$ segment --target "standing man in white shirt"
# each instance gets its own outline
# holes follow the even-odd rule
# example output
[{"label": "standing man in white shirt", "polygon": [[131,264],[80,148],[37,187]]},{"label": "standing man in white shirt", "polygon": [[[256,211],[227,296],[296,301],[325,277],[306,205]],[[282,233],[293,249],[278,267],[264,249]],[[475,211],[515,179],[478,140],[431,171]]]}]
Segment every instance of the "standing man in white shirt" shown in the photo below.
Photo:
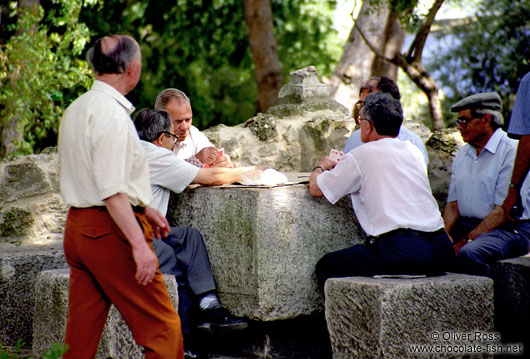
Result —
[{"label": "standing man in white shirt", "polygon": [[442,218],[430,188],[424,159],[419,149],[408,141],[402,141],[397,138],[403,117],[400,101],[387,94],[377,92],[366,96],[360,118],[361,138],[365,144],[345,154],[338,163],[325,156],[313,170],[310,179],[310,194],[315,197],[325,196],[332,204],[347,194],[351,197],[353,207],[360,224],[369,237],[367,243],[358,245],[325,255],[317,264],[316,273],[319,286],[323,288],[326,280],[331,277],[362,276],[372,276],[378,274],[413,274],[436,275],[449,270],[454,263],[454,251],[450,240],[445,232]]},{"label": "standing man in white shirt", "polygon": [[173,151],[178,158],[183,159],[199,167],[206,165],[206,167],[234,167],[228,155],[220,154],[218,149],[212,144],[206,136],[199,131],[199,129],[192,125],[192,119],[193,115],[190,101],[184,92],[173,88],[168,88],[159,93],[155,102],[155,109],[168,112],[172,121],[175,130],[174,134],[178,136],[178,140]]},{"label": "standing man in white shirt", "polygon": [[69,348],[63,358],[73,359],[94,358],[110,306],[114,304],[126,321],[137,344],[144,347],[145,358],[184,359],[184,354],[180,321],[167,292],[152,245],[154,233],[166,235],[169,230],[168,222],[158,211],[147,207],[152,198],[147,159],[130,117],[135,108],[124,96],[137,85],[141,72],[141,55],[139,46],[134,39],[124,35],[111,35],[98,40],[89,52],[89,60],[97,76],[90,90],[81,96],[68,107],[61,122],[59,134],[60,184],[62,198],[70,207],[65,225],[64,242],[65,257],[70,267],[70,282],[65,343]]},{"label": "standing man in white shirt", "polygon": [[[175,275],[179,290],[179,306],[178,311],[181,318],[186,352],[190,351],[188,339],[196,327],[216,329],[224,332],[245,329],[248,323],[230,315],[221,307],[216,294],[217,290],[210,266],[207,250],[202,235],[195,229],[188,227],[172,227],[169,234],[160,240],[155,239],[154,247],[158,257],[161,272]],[[166,215],[171,191],[178,193],[183,192],[190,183],[209,185],[217,185],[238,181],[242,173],[256,169],[256,167],[226,168],[221,167],[199,168],[175,156],[172,151],[178,139],[174,132],[172,121],[166,111],[144,109],[137,114],[134,122],[149,162],[149,169],[153,198],[150,205]]]}]

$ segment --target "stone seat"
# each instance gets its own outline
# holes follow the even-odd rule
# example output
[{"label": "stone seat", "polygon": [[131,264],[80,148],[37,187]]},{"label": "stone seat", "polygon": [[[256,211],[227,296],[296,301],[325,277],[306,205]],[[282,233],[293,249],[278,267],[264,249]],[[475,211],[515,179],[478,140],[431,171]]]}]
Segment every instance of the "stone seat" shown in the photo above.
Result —
[{"label": "stone seat", "polygon": [[[47,270],[38,274],[35,284],[35,298],[33,328],[33,352],[36,357],[40,357],[54,342],[64,342],[68,303],[69,269],[62,270]],[[141,347],[135,344],[127,325],[116,308],[112,305],[109,314],[100,342],[96,358],[107,358],[140,359],[144,358]],[[177,285],[173,275],[164,275],[164,280],[174,306],[178,307]]]},{"label": "stone seat", "polygon": [[530,350],[530,254],[521,257],[499,261],[495,265],[492,272],[494,283],[495,317],[495,326],[496,330],[502,333],[503,342],[508,343],[522,343],[528,353]]},{"label": "stone seat", "polygon": [[[367,358],[445,358],[461,357],[453,353],[438,353],[434,355],[416,354],[408,346],[412,344],[430,345],[476,344],[474,332],[492,333],[494,320],[493,281],[489,278],[450,273],[439,277],[415,278],[386,278],[378,279],[367,277],[332,278],[327,281],[325,287],[325,313],[334,359]],[[472,333],[473,339],[462,340],[462,333]]]},{"label": "stone seat", "polygon": [[34,291],[35,280],[38,274],[44,270],[68,268],[62,246],[23,246],[11,248],[1,248],[0,253],[0,343],[7,345],[13,345],[20,338],[26,345],[30,345],[32,341],[33,321],[33,308],[35,300]]}]

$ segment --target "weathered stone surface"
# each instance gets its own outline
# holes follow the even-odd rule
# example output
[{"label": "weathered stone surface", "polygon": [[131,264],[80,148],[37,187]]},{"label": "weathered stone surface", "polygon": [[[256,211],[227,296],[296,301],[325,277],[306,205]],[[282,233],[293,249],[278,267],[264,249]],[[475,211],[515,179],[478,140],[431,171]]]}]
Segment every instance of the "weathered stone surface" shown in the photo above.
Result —
[{"label": "weathered stone surface", "polygon": [[[63,342],[65,333],[68,303],[69,269],[43,271],[38,275],[35,285],[35,298],[34,309],[35,315],[33,329],[33,351],[36,356],[40,355],[55,342]],[[141,347],[135,344],[129,329],[117,309],[112,305],[100,342],[96,358],[121,358],[125,359],[144,358]],[[164,274],[164,279],[175,308],[178,307],[177,285],[174,276]]]},{"label": "weathered stone surface", "polygon": [[52,152],[45,154],[13,157],[0,162],[0,243],[33,244],[60,244],[66,216],[67,207],[61,199],[59,192],[58,169],[57,154]]},{"label": "weathered stone surface", "polygon": [[214,275],[218,284],[221,301],[233,314],[266,321],[292,318],[314,312],[322,307],[322,299],[317,288],[314,270],[316,262],[325,254],[360,242],[362,234],[352,210],[349,199],[345,198],[336,205],[332,205],[325,199],[315,199],[310,196],[306,184],[269,188],[239,188],[203,187],[187,190],[178,197],[178,203],[171,202],[168,217],[171,225],[192,226],[203,234],[208,249]]},{"label": "weathered stone surface", "polygon": [[25,246],[17,248],[4,248],[0,253],[0,343],[7,345],[12,345],[20,338],[27,344],[32,343],[33,308],[35,297],[34,283],[38,273],[44,270],[63,268],[67,268],[62,248],[58,247]]},{"label": "weathered stone surface", "polygon": [[495,326],[498,331],[502,332],[503,336],[503,342],[508,343],[523,343],[525,348],[525,353],[529,353],[530,349],[530,254],[522,257],[505,260],[497,262],[493,269],[492,273],[494,281],[495,307]]},{"label": "weathered stone surface", "polygon": [[425,143],[429,156],[428,174],[431,187],[434,197],[437,199],[440,209],[443,210],[447,200],[447,195],[451,177],[452,162],[456,154],[464,144],[461,136],[458,130],[454,128],[452,129],[447,129],[435,132]]},{"label": "weathered stone surface", "polygon": [[339,149],[343,148],[347,139],[355,126],[353,119],[349,116],[346,108],[330,98],[330,86],[319,83],[315,67],[311,67],[291,73],[291,83],[284,86],[280,92],[280,104],[270,108],[266,114],[259,114],[240,125],[229,127],[221,125],[203,131],[218,148],[223,148],[233,161],[240,166],[257,165],[282,171],[298,172],[311,170],[317,161],[329,153],[332,148]]},{"label": "weathered stone surface", "polygon": [[315,98],[320,99],[325,99],[330,98],[332,91],[332,86],[322,84],[318,79],[318,72],[314,66],[310,66],[305,68],[291,72],[290,82],[281,88],[278,95],[279,104],[292,103],[299,103],[308,102]]},{"label": "weathered stone surface", "polygon": [[355,125],[353,120],[328,110],[313,113],[308,117],[296,116],[280,119],[268,114],[260,114],[243,124],[232,127],[221,125],[210,128],[204,132],[218,148],[224,148],[225,153],[229,154],[232,160],[240,166],[257,165],[282,171],[291,172],[310,171],[322,157],[328,155],[332,148],[342,149]]},{"label": "weathered stone surface", "polygon": [[[326,301],[325,305],[326,315],[334,359],[365,358],[455,358],[454,353],[439,353],[429,356],[425,354],[414,354],[408,350],[410,344],[431,345],[444,344],[448,345],[482,343],[475,340],[444,340],[444,333],[493,333],[493,281],[489,278],[450,273],[444,276],[412,279],[378,279],[361,277],[333,278],[326,282],[325,291]],[[433,332],[440,336],[438,340],[433,340]]]}]

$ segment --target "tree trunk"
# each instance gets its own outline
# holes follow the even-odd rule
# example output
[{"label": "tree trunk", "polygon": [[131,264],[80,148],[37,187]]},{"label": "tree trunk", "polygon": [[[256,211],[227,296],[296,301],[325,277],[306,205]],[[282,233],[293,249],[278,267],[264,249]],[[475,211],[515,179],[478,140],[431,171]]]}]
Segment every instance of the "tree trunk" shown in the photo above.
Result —
[{"label": "tree trunk", "polygon": [[428,97],[432,120],[433,130],[439,130],[444,128],[443,118],[439,96],[440,89],[436,82],[425,69],[421,62],[422,54],[431,26],[438,11],[445,0],[435,0],[428,13],[424,19],[422,24],[416,33],[415,37],[409,48],[408,52],[404,55],[399,52],[392,57],[388,57],[379,49],[377,44],[372,43],[370,39],[358,25],[354,22],[354,27],[356,28],[363,40],[369,48],[380,60],[395,64],[401,68],[411,79]]},{"label": "tree trunk", "polygon": [[[23,124],[20,123],[20,114],[23,113],[24,109],[18,108],[13,108],[12,111],[8,111],[6,118],[2,119],[0,139],[0,158],[4,157],[15,152],[18,148],[16,144],[17,142],[23,140],[24,132]],[[28,13],[37,14],[40,0],[18,0],[17,27],[15,36],[21,35],[25,32],[33,33],[37,32],[38,24],[33,25],[30,29],[23,29],[20,23],[23,21],[19,20]],[[20,72],[18,72],[23,69],[23,65],[21,65],[18,70],[8,74],[8,80],[7,86],[14,86],[14,85],[20,76]]]},{"label": "tree trunk", "polygon": [[[392,58],[402,51],[406,35],[406,30],[403,29],[399,20],[399,14],[395,13],[389,12],[383,35],[383,40],[381,48],[381,52],[387,57]],[[372,65],[371,76],[385,76],[397,81],[398,68],[399,67],[377,56],[375,56]]]},{"label": "tree trunk", "polygon": [[[353,26],[341,57],[331,77],[325,81],[332,85],[334,99],[347,107],[351,112],[354,104],[358,99],[360,86],[372,76],[385,75],[395,80],[397,76],[397,67],[390,63],[379,60],[362,38],[357,28]],[[404,33],[401,29],[398,22],[398,16],[385,7],[378,11],[371,7],[368,1],[364,1],[355,21],[372,44],[382,52],[392,56],[401,50],[404,39]]]},{"label": "tree trunk", "polygon": [[283,84],[283,80],[276,42],[274,35],[272,11],[270,0],[244,0],[244,14],[249,34],[249,44],[255,66],[255,71],[258,88],[258,112],[264,112],[270,107],[277,104],[279,91]]},{"label": "tree trunk", "polygon": [[416,85],[425,93],[428,98],[430,111],[432,119],[433,130],[440,130],[444,128],[443,117],[439,95],[440,88],[434,79],[433,79],[420,62],[416,62],[408,63],[406,59],[403,55],[399,54],[392,59],[394,63],[403,69],[403,70]]}]

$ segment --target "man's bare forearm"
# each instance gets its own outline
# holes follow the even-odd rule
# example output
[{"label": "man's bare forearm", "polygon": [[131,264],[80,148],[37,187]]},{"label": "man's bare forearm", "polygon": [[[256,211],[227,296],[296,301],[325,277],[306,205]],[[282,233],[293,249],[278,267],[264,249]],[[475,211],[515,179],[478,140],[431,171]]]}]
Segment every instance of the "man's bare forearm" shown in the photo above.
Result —
[{"label": "man's bare forearm", "polygon": [[480,235],[484,233],[488,232],[496,228],[505,222],[504,211],[502,206],[495,206],[493,210],[484,218],[479,225],[468,234],[468,239],[475,239]]},{"label": "man's bare forearm", "polygon": [[530,135],[523,135],[519,141],[514,167],[512,174],[512,183],[520,186],[524,180],[530,168]]},{"label": "man's bare forearm", "polygon": [[144,235],[136,219],[127,195],[122,193],[118,193],[110,197],[109,197],[104,200],[105,204],[110,215],[132,246],[140,246],[146,243]]},{"label": "man's bare forearm", "polygon": [[445,208],[444,209],[442,217],[443,217],[445,229],[448,234],[452,229],[454,225],[460,216],[459,213],[457,201],[451,201],[453,202],[448,202]]},{"label": "man's bare forearm", "polygon": [[219,185],[233,183],[241,180],[241,174],[250,171],[257,169],[257,166],[249,166],[247,167],[229,168],[221,167],[201,168],[196,176],[192,182],[194,183],[206,185]]}]

